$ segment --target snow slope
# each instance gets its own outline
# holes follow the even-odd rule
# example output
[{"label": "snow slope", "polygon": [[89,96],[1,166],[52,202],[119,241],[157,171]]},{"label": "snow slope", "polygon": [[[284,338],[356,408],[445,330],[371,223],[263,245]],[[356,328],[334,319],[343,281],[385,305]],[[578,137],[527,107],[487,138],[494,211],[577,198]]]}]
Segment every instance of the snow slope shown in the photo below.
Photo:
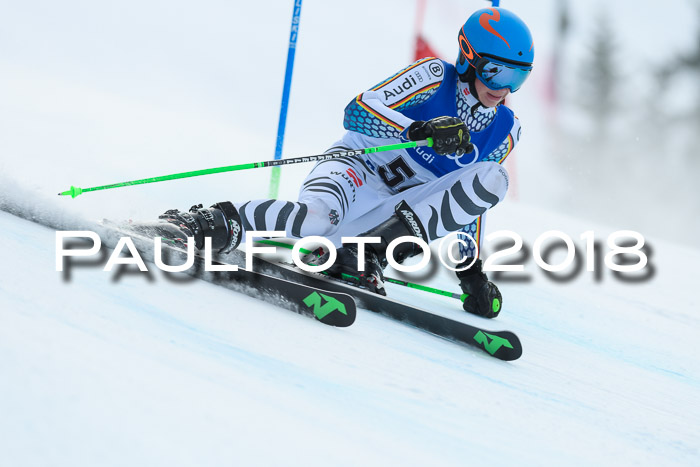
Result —
[{"label": "snow slope", "polygon": [[[509,229],[521,235],[530,251],[537,237],[552,228],[569,234],[583,255],[582,232],[593,230],[605,253],[605,237],[617,229],[640,229],[651,248],[649,279],[635,283],[623,282],[604,269],[558,282],[544,275],[528,254],[524,281],[498,280],[505,298],[503,314],[491,323],[463,313],[453,301],[395,287],[389,293],[455,318],[517,333],[524,344],[523,358],[507,364],[363,311],[350,329],[334,329],[201,281],[170,281],[158,273],[104,273],[97,264],[72,268],[69,279],[55,271],[55,232],[0,211],[0,465],[465,465],[489,463],[592,465],[700,465],[700,366],[697,276],[700,250],[664,242],[640,228],[665,217],[693,219],[665,195],[659,205],[632,206],[636,222],[609,225],[552,212],[547,201],[567,180],[551,171],[548,122],[538,94],[546,80],[546,66],[536,66],[529,84],[511,100],[526,129],[514,159],[521,202],[508,201],[488,215],[487,232]],[[151,219],[167,208],[266,196],[268,175],[264,170],[86,194],[74,200],[54,196],[57,191],[184,171],[263,160],[273,157],[291,2],[154,2],[29,1],[8,4],[0,18],[0,38],[6,46],[0,56],[0,204],[71,230],[81,218]],[[340,136],[343,108],[350,98],[411,62],[414,5],[400,0],[340,2],[305,0],[285,144],[285,157],[319,153]],[[644,53],[675,50],[692,28],[692,8],[679,0],[656,12],[656,3],[624,0],[614,8],[635,7],[635,29],[647,18],[665,18],[652,24],[660,32]],[[438,0],[429,2],[425,31],[436,49],[451,57],[456,32],[467,12],[485,5],[482,0]],[[539,58],[551,51],[553,0],[511,1],[502,3],[523,16],[536,34]],[[284,168],[280,197],[293,199],[306,166]],[[440,268],[422,280],[457,292],[455,278]],[[589,2],[577,2],[576,17],[594,19]],[[622,22],[619,30],[634,45],[638,34]],[[649,56],[633,55],[629,66],[642,67]],[[651,186],[631,186],[629,195],[646,194]]]},{"label": "snow slope", "polygon": [[[151,273],[103,272],[98,264],[71,267],[68,277],[55,271],[54,231],[0,211],[3,264],[14,265],[0,271],[0,441],[5,465],[219,465],[223,464],[352,465],[363,464],[462,465],[498,459],[499,463],[524,463],[691,465],[699,460],[697,427],[700,423],[697,302],[675,293],[659,298],[658,290],[691,288],[692,276],[679,283],[666,272],[663,258],[680,253],[662,244],[656,246],[658,272],[649,284],[634,286],[603,278],[603,286],[582,275],[566,286],[534,278],[538,285],[502,283],[505,300],[503,315],[491,322],[460,313],[455,302],[393,287],[389,292],[447,315],[495,329],[513,329],[523,340],[524,356],[508,364],[364,311],[350,329],[336,329],[201,281],[172,282],[153,268]],[[500,213],[511,222],[543,212],[521,208]],[[436,286],[453,287],[454,281],[440,270],[428,281]]]}]

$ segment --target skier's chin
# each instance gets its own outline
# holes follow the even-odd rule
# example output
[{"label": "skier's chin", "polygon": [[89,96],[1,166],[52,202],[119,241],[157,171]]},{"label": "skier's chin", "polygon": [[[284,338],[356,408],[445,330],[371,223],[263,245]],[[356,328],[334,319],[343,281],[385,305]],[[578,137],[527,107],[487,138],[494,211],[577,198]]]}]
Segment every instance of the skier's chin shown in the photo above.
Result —
[{"label": "skier's chin", "polygon": [[484,93],[482,99],[482,103],[487,107],[495,107],[507,96],[494,93],[488,91]]},{"label": "skier's chin", "polygon": [[509,93],[508,89],[502,90],[492,90],[486,86],[479,80],[475,80],[475,84],[476,90],[479,100],[481,104],[488,108],[495,107],[503,101]]}]

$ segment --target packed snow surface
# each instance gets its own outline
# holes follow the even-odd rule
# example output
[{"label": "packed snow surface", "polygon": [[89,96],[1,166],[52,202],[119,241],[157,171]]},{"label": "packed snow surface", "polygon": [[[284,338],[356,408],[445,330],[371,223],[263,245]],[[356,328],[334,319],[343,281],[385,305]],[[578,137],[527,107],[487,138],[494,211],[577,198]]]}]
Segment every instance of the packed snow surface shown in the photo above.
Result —
[{"label": "packed snow surface", "polygon": [[[523,357],[505,363],[477,350],[453,344],[362,309],[352,328],[336,329],[204,281],[166,277],[151,264],[149,274],[130,268],[104,272],[99,261],[88,259],[61,273],[55,270],[55,230],[75,230],[98,220],[153,219],[166,209],[267,197],[269,172],[263,169],[83,194],[74,200],[55,196],[59,191],[200,169],[269,160],[273,157],[292,2],[79,1],[49,2],[33,0],[8,4],[0,18],[3,52],[0,60],[0,462],[1,466],[197,465],[700,465],[700,305],[694,292],[698,282],[697,199],[687,193],[698,167],[681,164],[668,184],[643,183],[633,176],[637,172],[665,174],[688,155],[674,139],[669,146],[639,124],[653,64],[692,49],[695,11],[686,1],[574,1],[565,76],[575,76],[599,11],[610,12],[627,72],[619,98],[626,103],[624,125],[638,137],[623,141],[627,152],[660,147],[658,158],[624,167],[614,156],[585,173],[556,165],[572,156],[556,146],[551,112],[543,96],[555,41],[555,0],[500,2],[526,19],[537,42],[536,66],[528,83],[510,101],[523,126],[523,139],[506,163],[512,181],[508,199],[487,215],[486,234],[506,229],[523,237],[525,249],[503,260],[525,264],[524,273],[490,274],[504,295],[503,312],[493,321],[465,314],[457,301],[389,285],[390,296],[489,329],[514,331],[523,343]],[[338,2],[304,0],[283,156],[318,155],[342,135],[342,109],[352,98],[412,62],[414,3],[401,0]],[[480,0],[437,0],[428,2],[424,33],[448,61],[457,57],[456,33],[469,12],[488,5]],[[610,233],[631,229],[644,234],[650,261],[642,274],[614,275],[602,262]],[[570,235],[577,248],[575,266],[549,277],[533,262],[534,241],[550,229]],[[293,200],[309,165],[283,168],[280,198]],[[439,266],[413,280],[459,293],[456,277]],[[598,260],[595,272],[585,271],[586,245],[580,235],[593,230]],[[598,181],[595,191],[576,193],[566,188],[584,176]],[[564,258],[561,240],[548,260],[554,265]],[[18,212],[54,228],[22,219],[4,211]],[[589,217],[577,210],[578,202],[587,204]],[[662,103],[683,119],[671,100]],[[692,102],[674,87],[675,99]],[[503,238],[486,244],[490,254]],[[595,158],[583,148],[577,157]],[[680,186],[676,193],[656,186]],[[563,216],[567,200],[577,200]],[[618,220],[619,205],[629,206]],[[685,238],[686,246],[667,241]]]},{"label": "packed snow surface", "polygon": [[[529,267],[532,283],[500,283],[505,299],[503,314],[493,322],[464,314],[455,301],[391,286],[389,294],[446,315],[491,329],[513,329],[523,341],[524,355],[517,361],[505,363],[361,309],[353,327],[339,330],[203,281],[172,281],[150,263],[150,273],[140,273],[133,267],[104,272],[98,260],[84,259],[60,273],[55,266],[55,231],[0,211],[4,269],[0,273],[0,442],[6,465],[156,465],[277,464],[356,465],[361,464],[461,465],[493,459],[534,465],[544,461],[588,465],[617,462],[652,465],[693,464],[698,460],[699,386],[697,302],[675,292],[693,286],[690,274],[683,282],[672,281],[662,258],[682,252],[658,243],[652,258],[658,273],[645,284],[619,283],[607,272],[599,283],[583,273],[566,284],[554,284]],[[448,274],[438,271],[426,283],[454,289]],[[512,220],[522,215],[515,210],[506,217]]]}]

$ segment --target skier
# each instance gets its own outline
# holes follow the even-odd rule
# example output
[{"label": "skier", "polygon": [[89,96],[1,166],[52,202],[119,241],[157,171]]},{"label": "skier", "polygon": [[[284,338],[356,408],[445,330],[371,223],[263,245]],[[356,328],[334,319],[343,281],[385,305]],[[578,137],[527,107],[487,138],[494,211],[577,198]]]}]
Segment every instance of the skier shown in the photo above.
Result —
[{"label": "skier", "polygon": [[[518,90],[531,72],[534,54],[532,37],[525,23],[513,13],[503,8],[484,8],[472,14],[458,32],[459,52],[456,66],[433,57],[421,59],[352,100],[345,109],[344,126],[347,131],[327,152],[354,149],[433,138],[433,146],[412,148],[322,161],[315,166],[304,181],[297,202],[270,199],[254,200],[241,203],[222,202],[205,209],[200,204],[185,212],[170,210],[161,216],[161,234],[177,240],[193,236],[196,248],[203,248],[205,237],[211,237],[213,247],[222,252],[231,251],[238,246],[245,231],[283,230],[291,238],[319,235],[333,240],[338,247],[336,262],[326,273],[339,279],[343,274],[357,277],[357,284],[384,295],[383,269],[386,265],[386,247],[392,240],[404,236],[421,237],[426,243],[461,229],[480,243],[485,211],[504,199],[508,185],[508,176],[501,164],[519,140],[521,124],[504,102],[507,95]],[[476,246],[470,243],[467,247],[460,246],[464,264],[474,264],[457,275],[463,292],[469,295],[463,305],[466,311],[488,317],[498,315],[502,298],[499,290],[483,273]],[[416,243],[404,242],[393,251],[398,262],[421,252]],[[340,245],[340,236],[380,237],[380,243],[365,244],[360,252],[357,244]],[[322,265],[328,257],[326,253],[310,262]],[[358,255],[364,254],[364,268],[358,268]]]}]

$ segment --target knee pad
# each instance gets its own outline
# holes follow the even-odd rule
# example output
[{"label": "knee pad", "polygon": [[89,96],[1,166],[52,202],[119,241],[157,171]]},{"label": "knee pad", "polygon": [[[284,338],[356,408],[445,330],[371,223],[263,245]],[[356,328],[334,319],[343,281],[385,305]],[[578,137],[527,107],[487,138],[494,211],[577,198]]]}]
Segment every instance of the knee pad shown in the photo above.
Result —
[{"label": "knee pad", "polygon": [[302,226],[301,232],[302,236],[316,235],[321,236],[331,236],[338,230],[339,226],[343,219],[342,212],[330,207],[322,200],[318,198],[308,198],[300,201],[306,205],[308,210],[306,220]]}]

